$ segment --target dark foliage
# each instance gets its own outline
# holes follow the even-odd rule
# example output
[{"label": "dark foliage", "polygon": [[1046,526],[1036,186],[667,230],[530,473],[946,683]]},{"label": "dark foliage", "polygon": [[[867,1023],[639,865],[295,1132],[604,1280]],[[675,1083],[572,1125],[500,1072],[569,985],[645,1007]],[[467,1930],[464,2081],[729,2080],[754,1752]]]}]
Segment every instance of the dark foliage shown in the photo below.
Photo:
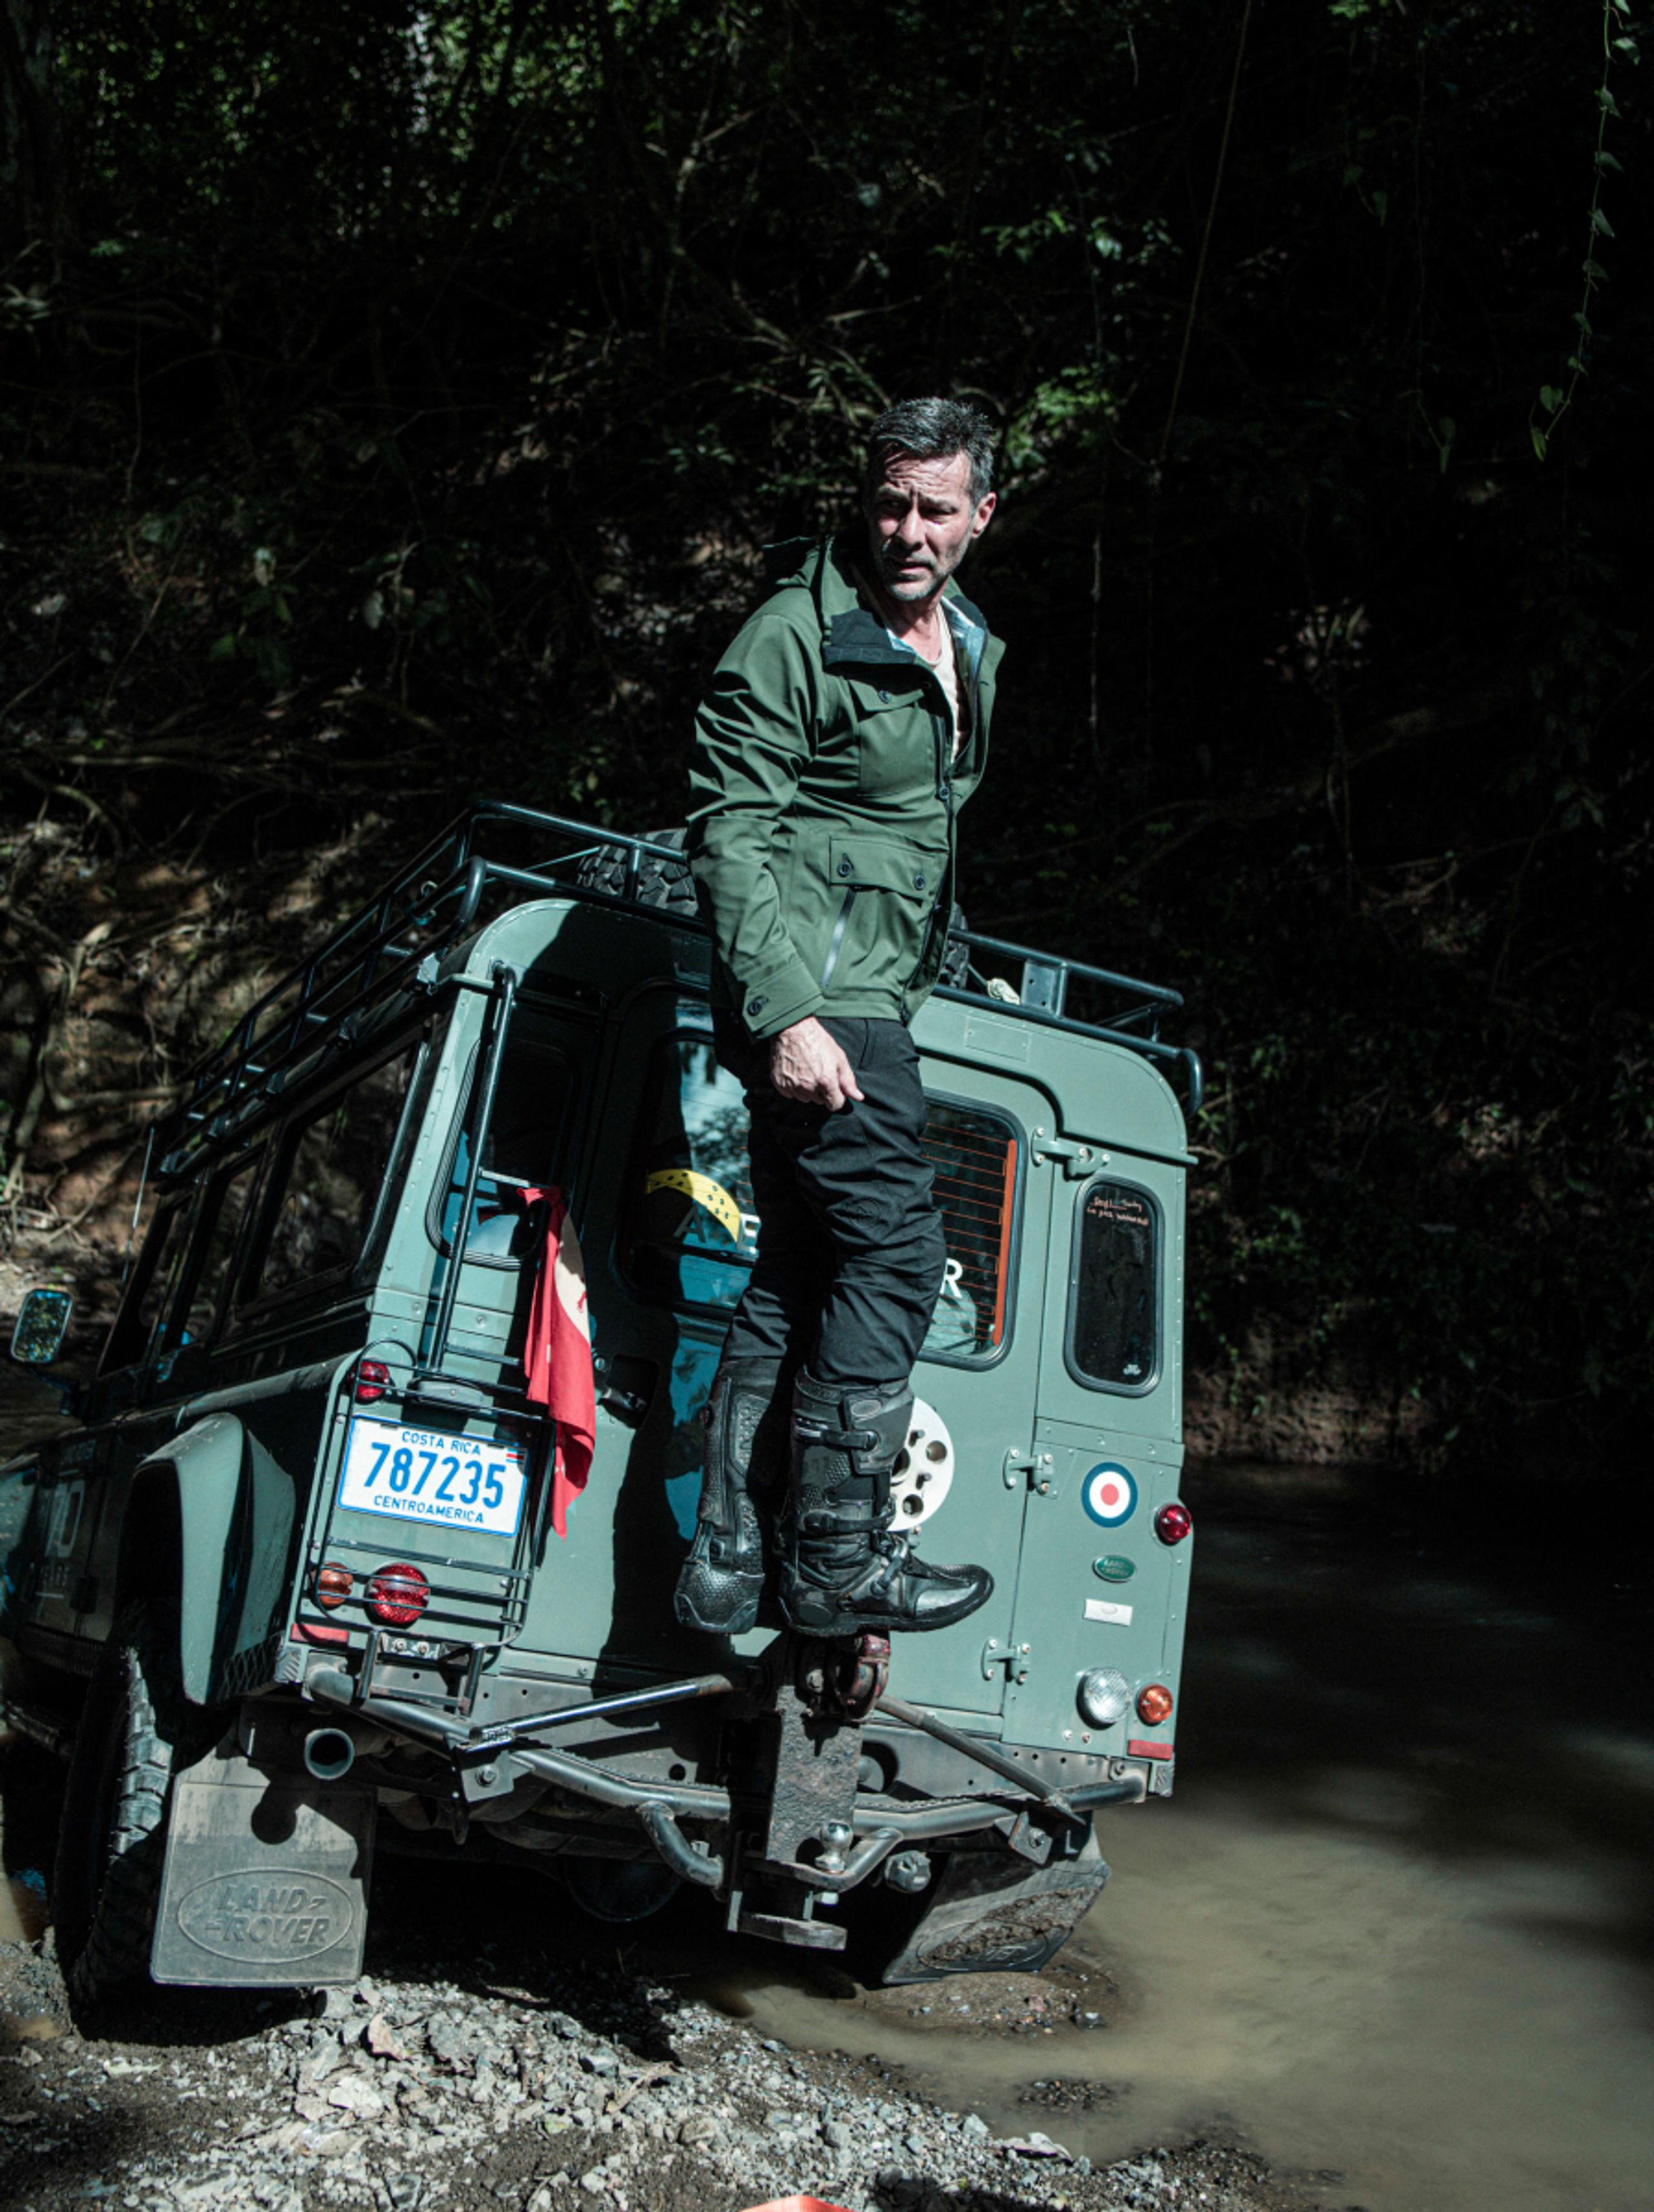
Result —
[{"label": "dark foliage", "polygon": [[6,915],[14,1226],[102,1221],[131,1149],[120,1092],[153,1099],[251,975],[323,925],[331,904],[474,793],[506,793],[639,824],[674,818],[696,687],[755,586],[758,545],[831,516],[852,476],[857,430],[888,398],[939,388],[981,398],[1005,425],[1005,502],[971,578],[1010,647],[992,794],[966,820],[971,917],[1182,984],[1215,1080],[1196,1217],[1203,1435],[1233,1445],[1592,1464],[1628,1456],[1649,1400],[1651,1266],[1649,645],[1637,497],[1648,406],[1647,126],[1626,1],[1561,11],[1527,0],[1218,0],[684,6],[682,0],[443,0],[427,7],[4,0],[0,157],[8,173],[0,644],[13,874]]}]

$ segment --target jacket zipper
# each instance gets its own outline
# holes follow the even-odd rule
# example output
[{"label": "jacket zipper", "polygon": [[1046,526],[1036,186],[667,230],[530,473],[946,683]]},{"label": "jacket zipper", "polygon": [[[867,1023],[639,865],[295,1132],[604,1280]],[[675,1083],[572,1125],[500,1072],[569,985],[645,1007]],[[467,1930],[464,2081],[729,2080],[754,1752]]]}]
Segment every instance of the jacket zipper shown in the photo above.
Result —
[{"label": "jacket zipper", "polygon": [[825,993],[828,988],[836,967],[850,915],[857,896],[858,887],[853,885],[847,889],[832,932],[819,987]]}]

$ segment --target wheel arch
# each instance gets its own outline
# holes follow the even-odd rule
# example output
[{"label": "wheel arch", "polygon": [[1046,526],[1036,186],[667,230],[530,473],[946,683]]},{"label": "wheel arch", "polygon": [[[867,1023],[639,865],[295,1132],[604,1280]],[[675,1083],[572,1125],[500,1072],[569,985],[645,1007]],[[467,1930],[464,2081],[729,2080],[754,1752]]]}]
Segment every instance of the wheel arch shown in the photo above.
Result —
[{"label": "wheel arch", "polygon": [[285,1592],[297,1493],[292,1480],[233,1415],[221,1413],[203,1419],[138,1466],[129,1498],[117,1576],[118,1607],[140,1596],[158,1597],[175,1607],[180,1678],[185,1698],[195,1705],[221,1701],[280,1626],[277,1617]]}]

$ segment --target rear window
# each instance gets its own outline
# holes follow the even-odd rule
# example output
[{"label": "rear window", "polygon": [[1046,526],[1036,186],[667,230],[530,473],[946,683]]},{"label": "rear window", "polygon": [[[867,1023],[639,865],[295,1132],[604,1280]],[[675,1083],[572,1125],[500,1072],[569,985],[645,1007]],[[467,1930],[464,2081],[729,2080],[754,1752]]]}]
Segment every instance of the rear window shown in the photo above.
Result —
[{"label": "rear window", "polygon": [[1015,1131],[997,1115],[932,1100],[929,1105],[923,1146],[935,1170],[934,1199],[943,1225],[947,1252],[943,1284],[922,1349],[926,1358],[980,1362],[994,1356],[1004,1342],[1009,1330],[1019,1150]]},{"label": "rear window", "polygon": [[681,1036],[670,1040],[657,1052],[645,1115],[644,1142],[637,1159],[622,1230],[621,1262],[624,1273],[642,1294],[670,1302],[730,1309],[739,1299],[755,1253],[757,1226],[747,1160],[748,1117],[741,1085],[717,1062],[710,1038]]},{"label": "rear window", "polygon": [[[575,1083],[574,1069],[566,1054],[532,1031],[532,1017],[519,1014],[506,1048],[486,1139],[465,1249],[467,1261],[514,1267],[529,1243],[523,1191],[563,1181],[562,1157]],[[474,1060],[470,1090],[470,1105],[459,1133],[431,1231],[442,1250],[451,1250],[470,1167],[478,1065]]]},{"label": "rear window", "polygon": [[1070,1297],[1069,1364],[1078,1378],[1094,1387],[1125,1393],[1144,1391],[1153,1386],[1160,1366],[1158,1334],[1160,1214],[1154,1196],[1138,1186],[1101,1179],[1086,1187],[1078,1208]]},{"label": "rear window", "polygon": [[379,1198],[395,1146],[419,1046],[415,1043],[371,1069],[300,1126],[286,1142],[275,1180],[274,1217],[255,1289],[265,1297],[354,1266],[363,1252],[377,1212]]}]

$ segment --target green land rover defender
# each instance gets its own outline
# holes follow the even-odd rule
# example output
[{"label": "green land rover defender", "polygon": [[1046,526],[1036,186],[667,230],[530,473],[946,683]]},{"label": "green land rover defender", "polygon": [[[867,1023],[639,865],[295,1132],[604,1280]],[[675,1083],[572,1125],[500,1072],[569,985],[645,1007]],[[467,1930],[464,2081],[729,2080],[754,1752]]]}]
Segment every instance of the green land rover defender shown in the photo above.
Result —
[{"label": "green land rover defender", "polygon": [[[68,1763],[51,1886],[61,1963],[82,2005],[146,1972],[162,1984],[326,1985],[360,1973],[373,1850],[540,1865],[599,1917],[641,1917],[687,1883],[705,1888],[732,1931],[854,1956],[869,1979],[1041,1966],[1107,1880],[1093,1814],[1171,1792],[1191,1520],[1178,1498],[1185,1131],[1170,1075],[1198,1105],[1198,1062],[1158,1033],[1175,993],[958,931],[951,974],[915,1023],[930,1107],[925,1140],[949,1253],[894,1492],[905,1527],[993,1572],[993,1597],[965,1622],[924,1637],[814,1642],[772,1626],[722,1642],[677,1625],[672,1591],[695,1523],[706,1392],[755,1245],[741,1092],[712,1054],[706,939],[676,839],[629,838],[505,804],[465,816],[245,1017],[197,1074],[159,1152],[154,1213],[77,1419],[0,1474],[10,1729]],[[530,1397],[529,1340],[565,1213],[586,1275],[595,1401],[589,1480],[554,1527],[560,1407]],[[13,1355],[45,1364],[61,1341],[60,1292],[26,1299]],[[1071,1016],[1070,989],[1097,1002],[1096,1020]]]}]

